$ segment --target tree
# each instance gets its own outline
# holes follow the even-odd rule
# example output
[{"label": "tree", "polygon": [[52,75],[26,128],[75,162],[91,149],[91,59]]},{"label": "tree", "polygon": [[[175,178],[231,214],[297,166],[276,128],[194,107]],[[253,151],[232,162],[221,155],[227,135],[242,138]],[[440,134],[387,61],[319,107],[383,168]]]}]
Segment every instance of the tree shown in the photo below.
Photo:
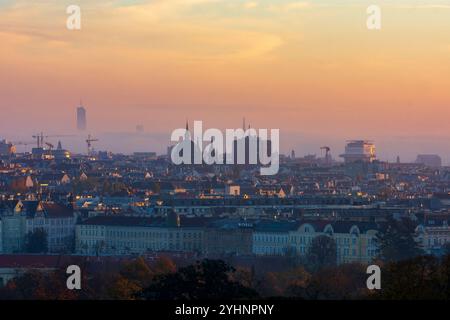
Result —
[{"label": "tree", "polygon": [[443,255],[447,256],[450,255],[450,242],[448,242],[444,244],[442,248],[443,250]]},{"label": "tree", "polygon": [[378,247],[380,260],[387,262],[392,262],[410,259],[424,254],[418,243],[414,238],[415,232],[415,224],[409,219],[405,218],[398,220],[390,217],[387,222],[377,234],[376,240]]},{"label": "tree", "polygon": [[231,275],[231,279],[238,282],[246,287],[253,287],[254,285],[254,272],[253,268],[241,267],[237,267],[235,272]]},{"label": "tree", "polygon": [[101,253],[102,253],[106,246],[106,244],[104,240],[100,240],[102,241],[97,241],[95,245],[95,250],[97,258]]},{"label": "tree", "polygon": [[412,259],[388,263],[383,269],[383,273],[381,291],[373,297],[380,299],[395,300],[410,300],[445,299],[445,287],[448,282],[443,279],[443,268],[445,264],[441,266],[438,259],[432,256],[421,256]]},{"label": "tree", "polygon": [[136,298],[136,294],[143,289],[136,283],[128,279],[121,276],[116,276],[113,281],[112,285],[109,287],[108,294],[108,298],[118,300],[133,300]]},{"label": "tree", "polygon": [[145,287],[149,285],[153,277],[153,272],[150,267],[147,263],[142,257],[138,257],[138,258],[130,262],[126,262],[122,268],[119,272],[121,276],[130,280],[138,284],[143,287]]},{"label": "tree", "polygon": [[450,300],[450,254],[447,254],[447,255],[441,258],[440,272],[439,276],[440,276],[439,282],[442,288],[442,295],[446,300]]},{"label": "tree", "polygon": [[144,299],[171,300],[178,300],[182,299],[193,300],[203,299],[207,300],[232,299],[246,299],[257,298],[258,294],[252,289],[244,286],[238,282],[232,280],[230,276],[235,272],[235,269],[229,266],[223,261],[206,259],[192,265],[179,269],[177,272],[156,276],[153,283],[140,294]]},{"label": "tree", "polygon": [[113,299],[128,300],[135,299],[139,292],[150,284],[154,275],[152,270],[142,257],[139,257],[132,261],[124,263],[118,274],[115,276],[109,289],[109,296]]},{"label": "tree", "polygon": [[168,273],[172,273],[176,272],[176,264],[169,258],[164,256],[160,256],[155,262],[152,266],[151,268],[155,275],[163,274]]},{"label": "tree", "polygon": [[68,290],[66,284],[66,275],[65,270],[59,269],[51,272],[29,271],[20,276],[13,279],[8,282],[5,287],[0,290],[0,299],[23,300],[72,300],[81,298],[82,291],[76,290]]},{"label": "tree", "polygon": [[304,284],[291,286],[290,289],[291,295],[306,299],[319,300],[332,299],[330,300],[355,299],[360,299],[367,295],[366,279],[367,279],[366,269],[362,264],[356,263],[344,264],[336,267],[325,267],[314,273],[308,281]]},{"label": "tree", "polygon": [[336,243],[333,238],[323,235],[314,238],[308,250],[306,257],[306,262],[309,267],[313,270],[317,270],[326,267],[336,266],[337,262],[337,250]]},{"label": "tree", "polygon": [[281,296],[283,293],[282,289],[279,284],[279,281],[275,272],[267,272],[262,275],[257,277],[253,286],[258,293],[263,297],[270,297]]},{"label": "tree", "polygon": [[270,272],[265,274],[261,280],[257,282],[258,291],[262,295],[266,297],[287,296],[292,296],[293,288],[305,288],[309,282],[311,275],[301,266],[282,272]]},{"label": "tree", "polygon": [[44,253],[48,252],[48,244],[47,235],[46,231],[42,228],[38,228],[33,231],[29,231],[26,236],[25,247],[26,245],[26,252],[31,253]]}]

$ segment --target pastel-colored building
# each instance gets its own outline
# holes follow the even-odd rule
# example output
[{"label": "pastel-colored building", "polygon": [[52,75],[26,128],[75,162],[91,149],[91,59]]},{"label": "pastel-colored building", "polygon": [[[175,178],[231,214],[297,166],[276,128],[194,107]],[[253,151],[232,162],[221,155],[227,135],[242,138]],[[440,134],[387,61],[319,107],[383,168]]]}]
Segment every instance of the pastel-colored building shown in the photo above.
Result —
[{"label": "pastel-colored building", "polygon": [[368,222],[357,222],[337,221],[333,222],[317,220],[319,221],[285,222],[268,222],[264,225],[255,228],[253,236],[253,253],[256,255],[278,255],[295,254],[301,256],[306,255],[314,238],[323,235],[332,237],[336,242],[336,250],[337,264],[354,262],[367,263],[371,261],[377,256],[376,235],[376,224]]}]

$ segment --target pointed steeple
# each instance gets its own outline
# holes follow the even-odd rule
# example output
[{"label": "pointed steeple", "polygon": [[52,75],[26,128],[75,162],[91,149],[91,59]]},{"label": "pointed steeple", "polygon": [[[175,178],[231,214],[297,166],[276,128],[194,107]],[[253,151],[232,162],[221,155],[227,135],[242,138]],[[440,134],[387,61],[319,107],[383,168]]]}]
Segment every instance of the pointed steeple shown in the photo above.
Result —
[{"label": "pointed steeple", "polygon": [[245,132],[246,128],[246,125],[245,116],[243,119],[243,129]]},{"label": "pointed steeple", "polygon": [[58,141],[57,150],[62,150],[62,146],[61,141]]},{"label": "pointed steeple", "polygon": [[189,129],[188,120],[186,120],[186,130],[184,140],[190,140],[190,134]]}]

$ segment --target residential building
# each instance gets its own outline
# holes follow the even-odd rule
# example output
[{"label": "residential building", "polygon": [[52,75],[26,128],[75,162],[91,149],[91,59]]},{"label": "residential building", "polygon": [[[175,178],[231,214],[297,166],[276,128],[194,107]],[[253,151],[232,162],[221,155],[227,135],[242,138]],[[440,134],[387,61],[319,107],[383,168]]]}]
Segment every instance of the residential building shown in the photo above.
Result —
[{"label": "residential building", "polygon": [[142,254],[149,251],[179,251],[202,252],[204,247],[204,234],[203,219],[182,219],[174,213],[165,218],[126,217],[101,216],[90,218],[76,226],[76,252],[83,254],[96,255],[107,254],[105,255],[122,254]]},{"label": "residential building", "polygon": [[289,222],[266,221],[256,226],[253,236],[253,253],[257,255],[293,255],[304,256],[308,253],[313,239],[319,236],[328,236],[334,239],[336,246],[336,255],[338,264],[354,262],[368,263],[376,257],[377,253],[377,248],[375,239],[377,227],[374,223],[366,222],[359,222],[337,221],[333,222],[321,220],[315,221],[303,221],[299,222],[295,221]]},{"label": "residential building", "polygon": [[76,218],[73,209],[64,205],[52,202],[44,202],[36,201],[34,202],[24,203],[29,205],[26,211],[26,232],[32,232],[40,228],[44,229],[47,235],[48,247],[49,252],[53,253],[72,252],[74,248],[75,236],[75,226]]}]

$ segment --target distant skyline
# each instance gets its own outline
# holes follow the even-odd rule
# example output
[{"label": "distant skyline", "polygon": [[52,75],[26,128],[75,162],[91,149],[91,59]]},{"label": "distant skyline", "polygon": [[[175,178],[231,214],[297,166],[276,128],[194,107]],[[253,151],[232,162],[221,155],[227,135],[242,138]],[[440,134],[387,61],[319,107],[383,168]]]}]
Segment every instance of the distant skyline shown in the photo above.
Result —
[{"label": "distant skyline", "polygon": [[[75,111],[81,97],[89,116],[89,132],[99,137],[98,148],[119,152],[148,151],[164,152],[173,129],[184,126],[185,120],[202,120],[210,127],[225,128],[239,127],[243,116],[256,128],[280,128],[281,151],[287,154],[293,148],[298,156],[310,153],[319,155],[322,144],[331,146],[334,158],[342,153],[347,139],[370,139],[375,141],[379,158],[394,162],[397,155],[406,161],[413,161],[418,153],[439,153],[445,165],[450,163],[450,18],[450,2],[441,0],[420,0],[375,1],[382,9],[383,19],[381,31],[370,31],[365,28],[366,8],[374,1],[358,0],[318,0],[314,1],[274,0],[139,0],[77,1],[82,10],[82,31],[68,31],[65,27],[67,1],[50,2],[46,1],[0,0],[0,122],[0,138],[32,140],[31,135],[41,131],[56,134],[76,133]],[[63,144],[84,152],[83,139],[65,138]],[[140,136],[135,133],[137,125],[142,125],[146,132]]]},{"label": "distant skyline", "polygon": [[[62,142],[63,147],[77,153],[86,153],[86,140],[88,132],[100,140],[93,144],[95,150],[129,154],[136,152],[146,152],[151,151],[166,155],[167,147],[170,143],[170,132],[137,132],[132,129],[127,132],[102,132],[86,131],[86,135],[75,131],[64,131],[72,135],[70,137],[52,138],[46,139],[55,145],[58,141]],[[448,153],[437,151],[439,146],[447,143],[447,138],[436,139],[430,144],[431,139],[416,137],[401,137],[397,136],[387,140],[377,140],[373,139],[377,149],[377,158],[383,161],[395,162],[398,155],[402,162],[414,162],[418,154],[437,154],[443,159],[443,165],[450,165],[450,157]],[[324,156],[324,151],[319,148],[325,146],[331,147],[331,154],[335,160],[344,161],[338,156],[343,153],[346,141],[335,137],[312,136],[296,132],[281,131],[281,154],[289,155],[293,148],[297,157],[314,154],[320,157]],[[12,141],[33,141],[28,135],[22,133],[7,138]],[[34,144],[16,147],[19,152],[30,151]],[[48,131],[50,135],[62,132]],[[349,137],[357,139],[365,137]],[[183,128],[184,123],[178,127]],[[241,127],[237,123],[236,128]],[[399,152],[391,152],[393,149]]]}]

